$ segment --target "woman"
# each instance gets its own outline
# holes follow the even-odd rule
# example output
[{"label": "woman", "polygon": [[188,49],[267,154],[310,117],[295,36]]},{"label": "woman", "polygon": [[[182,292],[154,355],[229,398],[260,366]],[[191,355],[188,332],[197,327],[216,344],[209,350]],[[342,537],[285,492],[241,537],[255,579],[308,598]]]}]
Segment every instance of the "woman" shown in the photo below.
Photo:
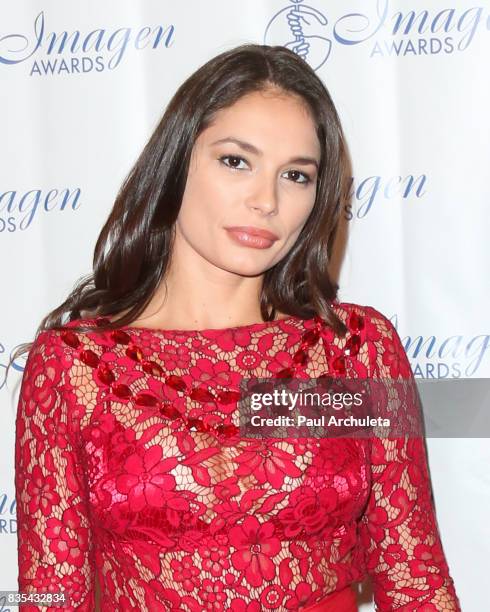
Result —
[{"label": "woman", "polygon": [[265,610],[356,611],[353,585],[371,575],[378,610],[460,610],[439,537],[422,438],[245,438],[237,427],[241,380],[248,378],[310,378],[322,375],[368,379],[411,379],[410,367],[394,326],[374,308],[339,302],[327,271],[348,175],[346,146],[336,110],[322,82],[305,62],[284,47],[244,45],[213,58],[182,84],[126,180],[96,244],[93,272],[42,322],[26,363],[17,416],[16,465],[20,591],[64,591],[69,599],[67,609],[93,610],[97,599],[102,610]]}]

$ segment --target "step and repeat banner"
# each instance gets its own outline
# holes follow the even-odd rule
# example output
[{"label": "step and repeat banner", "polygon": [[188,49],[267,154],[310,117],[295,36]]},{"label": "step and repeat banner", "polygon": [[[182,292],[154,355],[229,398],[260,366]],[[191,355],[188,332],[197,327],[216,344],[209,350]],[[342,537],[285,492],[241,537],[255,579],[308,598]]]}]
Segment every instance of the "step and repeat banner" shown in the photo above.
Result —
[{"label": "step and repeat banner", "polygon": [[[423,380],[490,378],[489,274],[490,232],[488,169],[490,161],[490,80],[487,73],[490,50],[490,5],[463,0],[249,0],[243,2],[183,0],[25,1],[0,4],[0,251],[2,259],[0,330],[0,576],[0,589],[17,589],[17,561],[13,458],[16,404],[24,360],[19,359],[5,384],[4,373],[8,358],[19,344],[31,340],[42,317],[63,301],[79,277],[89,272],[95,241],[122,182],[181,82],[210,57],[239,44],[252,43],[287,46],[306,60],[328,87],[342,120],[353,162],[350,203],[342,213],[349,238],[339,279],[341,300],[374,306],[391,319],[400,334],[416,377]],[[486,571],[488,563],[489,444],[482,427],[481,434],[429,437],[428,448],[439,524],[445,551],[464,611],[479,612],[487,607]],[[366,588],[362,612],[374,609]],[[468,406],[461,400],[462,415]]]}]

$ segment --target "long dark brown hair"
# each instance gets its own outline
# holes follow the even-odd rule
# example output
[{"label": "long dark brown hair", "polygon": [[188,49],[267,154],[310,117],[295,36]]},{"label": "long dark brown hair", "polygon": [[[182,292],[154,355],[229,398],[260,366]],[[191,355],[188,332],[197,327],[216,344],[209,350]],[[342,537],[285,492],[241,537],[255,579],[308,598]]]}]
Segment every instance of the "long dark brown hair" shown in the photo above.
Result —
[{"label": "long dark brown hair", "polygon": [[[36,332],[36,336],[43,330],[60,329],[68,322],[90,316],[117,315],[126,310],[125,315],[97,329],[106,330],[130,324],[145,309],[166,272],[171,252],[173,229],[182,202],[192,149],[199,134],[209,126],[217,112],[232,105],[244,95],[272,87],[300,97],[311,113],[321,148],[316,197],[314,206],[296,242],[286,256],[264,273],[260,304],[263,321],[274,320],[277,310],[303,318],[319,315],[339,334],[345,335],[346,327],[330,306],[337,296],[338,285],[330,278],[328,267],[343,205],[346,200],[350,162],[341,123],[328,90],[312,68],[300,57],[285,47],[245,44],[219,54],[195,71],[177,90],[145,147],[121,186],[112,209],[96,241],[92,273],[79,279],[65,301],[43,318]],[[17,350],[12,361],[31,347],[32,343],[26,343]],[[71,330],[83,332],[93,328],[81,324]]]}]

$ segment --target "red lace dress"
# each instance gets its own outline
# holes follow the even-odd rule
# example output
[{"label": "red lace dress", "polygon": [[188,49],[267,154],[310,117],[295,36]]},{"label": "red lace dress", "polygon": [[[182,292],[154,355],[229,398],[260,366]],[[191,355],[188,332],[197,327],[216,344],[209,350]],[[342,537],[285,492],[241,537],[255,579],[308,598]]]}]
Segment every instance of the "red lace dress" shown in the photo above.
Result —
[{"label": "red lace dress", "polygon": [[[18,529],[19,590],[23,592],[66,592],[70,602],[63,610],[95,610],[95,580],[100,584],[101,610],[123,611],[160,610],[257,612],[263,610],[293,611],[306,609],[370,574],[378,610],[460,610],[438,532],[423,441],[419,438],[345,438],[247,439],[238,435],[237,394],[242,377],[317,377],[327,372],[334,376],[410,378],[410,366],[396,331],[388,319],[372,308],[336,302],[333,307],[351,331],[339,339],[320,317],[306,320],[295,317],[220,330],[181,331],[126,327],[105,334],[97,330],[98,319],[88,319],[94,332],[74,333],[69,322],[64,331],[42,331],[31,348],[23,377],[16,424],[15,475]],[[25,610],[56,610],[62,608],[28,605]]]}]

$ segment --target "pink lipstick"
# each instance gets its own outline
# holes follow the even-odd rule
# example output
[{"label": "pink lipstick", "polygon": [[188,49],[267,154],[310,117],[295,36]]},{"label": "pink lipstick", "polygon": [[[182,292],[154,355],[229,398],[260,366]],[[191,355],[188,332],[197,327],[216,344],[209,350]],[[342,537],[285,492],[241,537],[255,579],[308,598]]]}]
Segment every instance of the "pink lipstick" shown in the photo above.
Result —
[{"label": "pink lipstick", "polygon": [[268,248],[278,239],[278,236],[267,230],[251,226],[235,226],[231,227],[225,228],[232,239],[236,242],[244,246],[263,249]]}]

